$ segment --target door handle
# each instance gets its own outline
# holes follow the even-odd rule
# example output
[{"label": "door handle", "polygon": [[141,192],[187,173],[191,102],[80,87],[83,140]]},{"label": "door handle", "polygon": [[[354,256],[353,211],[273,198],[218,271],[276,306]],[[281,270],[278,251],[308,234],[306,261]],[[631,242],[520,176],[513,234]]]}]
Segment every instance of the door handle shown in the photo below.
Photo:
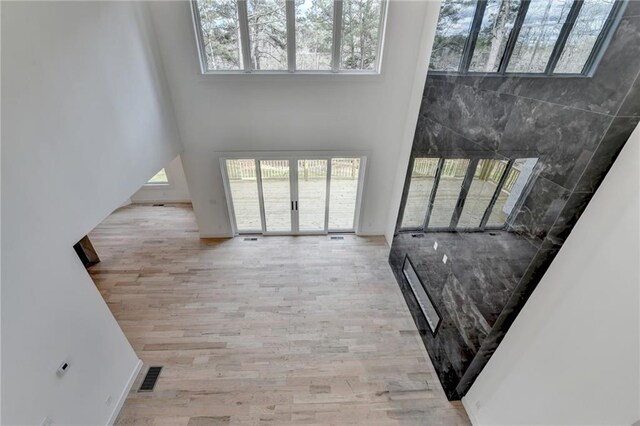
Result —
[{"label": "door handle", "polygon": [[298,201],[295,201],[295,209],[297,212],[298,208]]},{"label": "door handle", "polygon": [[293,212],[294,208],[294,203],[295,202],[291,201],[291,209]]}]

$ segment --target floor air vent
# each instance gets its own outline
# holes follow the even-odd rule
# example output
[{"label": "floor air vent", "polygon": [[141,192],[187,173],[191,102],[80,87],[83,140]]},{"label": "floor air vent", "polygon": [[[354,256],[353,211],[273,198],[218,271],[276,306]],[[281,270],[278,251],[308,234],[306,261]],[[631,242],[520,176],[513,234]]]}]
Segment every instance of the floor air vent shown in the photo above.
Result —
[{"label": "floor air vent", "polygon": [[153,204],[152,206],[157,207],[162,207],[166,205],[163,203],[155,203],[157,204]]},{"label": "floor air vent", "polygon": [[414,238],[424,238],[424,234],[412,234],[411,236]]},{"label": "floor air vent", "polygon": [[149,392],[153,391],[153,390],[161,372],[162,368],[161,366],[151,366],[148,370],[146,375],[139,389],[139,392]]},{"label": "floor air vent", "polygon": [[245,240],[243,241],[256,241],[259,239],[256,237],[248,237],[243,239]]},{"label": "floor air vent", "polygon": [[330,236],[331,240],[344,240],[344,237],[342,236],[331,236],[331,238]]}]

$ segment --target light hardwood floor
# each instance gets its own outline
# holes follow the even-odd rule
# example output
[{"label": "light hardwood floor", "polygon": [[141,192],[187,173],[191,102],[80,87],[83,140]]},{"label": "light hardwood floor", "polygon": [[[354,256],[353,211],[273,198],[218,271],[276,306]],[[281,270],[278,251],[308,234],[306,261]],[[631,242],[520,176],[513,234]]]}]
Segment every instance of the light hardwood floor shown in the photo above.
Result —
[{"label": "light hardwood floor", "polygon": [[[449,403],[446,399],[387,262],[388,247],[382,237],[366,238],[346,235],[344,240],[330,240],[328,236],[300,237],[260,237],[258,241],[199,239],[192,209],[187,205],[168,205],[164,207],[130,206],[117,210],[89,235],[103,261],[89,269],[94,281],[139,357],[146,363],[116,422],[122,425],[212,425],[217,424],[270,425],[466,425],[469,421],[460,403]],[[148,365],[165,366],[153,393],[136,393]]]}]

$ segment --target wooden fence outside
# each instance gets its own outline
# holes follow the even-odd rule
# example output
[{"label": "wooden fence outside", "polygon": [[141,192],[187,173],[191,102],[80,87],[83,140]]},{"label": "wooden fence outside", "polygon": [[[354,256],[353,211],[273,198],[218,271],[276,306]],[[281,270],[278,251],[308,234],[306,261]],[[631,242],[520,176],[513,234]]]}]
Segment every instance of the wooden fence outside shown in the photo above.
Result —
[{"label": "wooden fence outside", "polygon": [[[505,170],[507,162],[503,161],[495,161],[491,162],[484,162],[483,166],[479,165],[475,172],[478,179],[492,182],[497,185]],[[415,158],[414,165],[412,173],[412,177],[435,177],[439,161],[439,158]],[[452,178],[454,177],[463,178],[466,172],[469,160],[463,159],[445,161],[441,176]],[[510,192],[520,174],[517,162],[510,170],[502,190]]]},{"label": "wooden fence outside", "polygon": [[[256,169],[255,160],[251,159],[241,159],[239,160],[227,160],[227,172],[230,180],[256,180]],[[332,178],[353,179],[357,179],[359,174],[360,158],[350,159],[333,158],[332,163],[331,172]],[[261,160],[261,175],[262,179],[284,179],[289,177],[289,160]],[[327,174],[327,160],[299,160],[298,169],[299,179],[320,178],[325,178]]]}]

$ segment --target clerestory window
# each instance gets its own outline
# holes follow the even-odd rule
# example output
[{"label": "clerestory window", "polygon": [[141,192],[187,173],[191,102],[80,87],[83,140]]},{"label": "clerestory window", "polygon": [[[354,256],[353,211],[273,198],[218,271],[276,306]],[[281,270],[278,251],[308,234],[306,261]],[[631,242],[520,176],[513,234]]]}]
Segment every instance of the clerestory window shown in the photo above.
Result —
[{"label": "clerestory window", "polygon": [[191,3],[203,73],[313,72],[318,73],[379,73],[382,42],[387,3],[380,0],[196,0]]},{"label": "clerestory window", "polygon": [[444,0],[441,8],[429,67],[430,71],[460,74],[480,73],[487,74],[574,75],[591,75],[620,14],[625,1],[617,0]]}]

